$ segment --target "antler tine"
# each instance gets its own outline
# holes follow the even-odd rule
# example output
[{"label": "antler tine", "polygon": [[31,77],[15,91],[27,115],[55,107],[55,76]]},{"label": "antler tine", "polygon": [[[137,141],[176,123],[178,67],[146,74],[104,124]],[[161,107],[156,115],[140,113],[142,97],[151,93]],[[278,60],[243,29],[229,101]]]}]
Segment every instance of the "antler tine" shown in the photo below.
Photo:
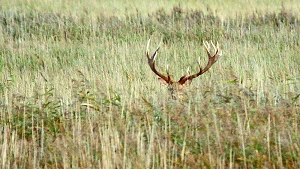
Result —
[{"label": "antler tine", "polygon": [[215,53],[220,56],[222,55],[222,51],[220,50],[219,49],[219,43],[217,41],[217,49],[219,50],[215,50],[219,52]]},{"label": "antler tine", "polygon": [[[211,56],[210,49],[210,45],[207,41],[203,41],[203,44],[207,53],[210,58]],[[212,43],[212,42],[211,41],[211,43]]]},{"label": "antler tine", "polygon": [[213,57],[216,55],[218,55],[218,57],[222,55],[222,51],[219,50],[219,44],[217,41],[216,45],[216,47],[212,41],[210,41],[210,42],[214,49],[215,53],[213,56],[212,56],[211,56],[210,49],[210,44],[206,41],[204,42],[203,43],[205,48],[209,56],[209,57]]},{"label": "antler tine", "polygon": [[161,41],[159,45],[151,57],[150,58],[149,52],[150,38],[147,43],[146,50],[146,54],[148,59],[148,63],[152,71],[162,79],[168,83],[168,84],[172,84],[173,82],[170,77],[169,75],[168,66],[167,69],[167,73],[168,77],[165,76],[156,70],[155,65],[155,60],[159,49],[161,44]]},{"label": "antler tine", "polygon": [[149,55],[149,47],[151,39],[149,39],[147,43],[146,50],[146,54],[149,60],[150,59],[154,64],[155,60],[155,59],[157,55],[157,53],[160,47],[160,43],[159,45],[151,57]]},{"label": "antler tine", "polygon": [[210,42],[213,47],[215,51],[218,51],[218,41],[217,43],[217,47],[214,45],[212,41],[210,41]]},{"label": "antler tine", "polygon": [[187,70],[186,70],[188,75],[190,75],[190,67],[188,67]]},{"label": "antler tine", "polygon": [[149,39],[147,43],[146,49],[146,53],[148,59],[149,57],[149,47],[151,39]]},{"label": "antler tine", "polygon": [[200,71],[202,70],[200,62],[200,57],[198,57],[197,63],[199,67]]}]

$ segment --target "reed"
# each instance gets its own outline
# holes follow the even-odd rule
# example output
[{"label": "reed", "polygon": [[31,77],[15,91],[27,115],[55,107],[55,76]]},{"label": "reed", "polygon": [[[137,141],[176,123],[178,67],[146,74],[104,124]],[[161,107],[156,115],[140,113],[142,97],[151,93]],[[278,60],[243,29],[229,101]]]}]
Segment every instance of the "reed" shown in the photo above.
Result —
[{"label": "reed", "polygon": [[[141,1],[134,2],[116,1],[105,2],[57,1],[12,1],[4,0],[1,7],[0,19],[0,127],[0,168],[172,168],[299,168],[299,127],[300,122],[299,111],[300,98],[299,77],[300,73],[299,50],[300,43],[299,5],[298,1],[288,1],[283,4],[279,1],[252,1],[248,4],[238,1],[225,1],[220,4],[216,1],[189,1],[180,4],[176,1],[152,3]],[[175,100],[170,97],[167,87],[161,84],[148,66],[145,52],[147,41],[151,37],[150,51],[154,51],[156,46],[162,41],[156,68],[163,73],[166,69],[165,65],[170,64],[169,71],[172,78],[177,79],[190,67],[192,73],[200,70],[195,62],[200,55],[200,64],[207,63],[207,55],[202,43],[207,40],[218,41],[223,54],[208,72],[196,79],[187,87],[183,98]]]}]

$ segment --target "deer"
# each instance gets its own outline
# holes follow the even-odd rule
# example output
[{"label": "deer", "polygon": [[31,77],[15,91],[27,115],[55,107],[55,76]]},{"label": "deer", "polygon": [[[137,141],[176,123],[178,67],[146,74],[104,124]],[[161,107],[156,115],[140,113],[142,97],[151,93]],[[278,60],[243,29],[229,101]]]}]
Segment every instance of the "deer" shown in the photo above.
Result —
[{"label": "deer", "polygon": [[[177,81],[174,81],[171,77],[169,73],[169,69],[168,64],[166,70],[167,76],[164,75],[157,70],[155,66],[155,60],[157,56],[158,52],[160,48],[160,43],[159,45],[152,55],[149,54],[149,48],[150,42],[150,38],[147,43],[146,50],[146,54],[148,61],[148,63],[151,69],[159,78],[159,79],[162,83],[167,85],[173,99],[177,99],[177,94],[178,96],[177,90],[181,90],[191,83],[194,78],[198,77],[206,72],[211,68],[213,64],[217,62],[218,58],[222,55],[222,51],[219,49],[219,45],[217,41],[216,46],[215,46],[211,40],[209,44],[207,41],[203,41],[203,44],[205,49],[208,56],[208,62],[205,68],[203,70],[200,64],[200,56],[197,62],[199,66],[199,72],[196,73],[191,75],[184,75]],[[211,47],[212,45],[214,49],[214,53],[211,53]],[[187,72],[190,74],[188,68]]]}]

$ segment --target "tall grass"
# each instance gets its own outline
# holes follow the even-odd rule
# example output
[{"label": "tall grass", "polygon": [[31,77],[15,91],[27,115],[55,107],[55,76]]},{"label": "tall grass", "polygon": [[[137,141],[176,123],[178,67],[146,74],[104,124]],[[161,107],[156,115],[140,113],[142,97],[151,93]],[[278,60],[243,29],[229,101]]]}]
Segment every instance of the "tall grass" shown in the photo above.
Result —
[{"label": "tall grass", "polygon": [[[270,9],[265,7],[263,12],[250,10],[247,15],[237,12],[234,16],[230,16],[229,7],[234,1],[215,7],[222,10],[217,15],[215,10],[201,9],[209,5],[191,7],[187,4],[198,4],[193,1],[178,5],[176,1],[169,4],[159,4],[155,10],[145,10],[143,4],[126,12],[106,13],[96,11],[105,7],[111,12],[117,7],[106,2],[101,5],[94,1],[90,1],[93,15],[82,6],[83,2],[56,1],[54,5],[67,3],[60,8],[47,8],[47,4],[41,1],[34,3],[30,1],[23,7],[19,1],[8,2],[4,1],[0,15],[0,67],[1,71],[0,82],[0,131],[1,168],[299,168],[300,145],[299,138],[299,102],[300,91],[299,80],[300,70],[299,65],[300,27],[298,14],[288,10],[292,5],[295,9],[300,5],[295,1],[288,1],[287,5],[277,1]],[[203,40],[218,41],[223,52],[222,56],[209,72],[196,79],[185,91],[182,99],[175,100],[171,98],[165,86],[161,85],[147,64],[145,49],[147,41],[151,37],[150,51],[154,51],[158,44],[163,42],[157,57],[157,69],[164,73],[165,65],[170,64],[170,74],[176,79],[183,75],[187,67],[191,67],[191,71],[195,73],[199,69],[195,61],[201,55],[201,65],[206,65],[207,57],[202,44]],[[262,8],[260,1],[251,1],[253,7]],[[121,9],[121,1],[112,1]],[[265,5],[271,2],[263,1]],[[67,11],[62,12],[65,6]]]}]

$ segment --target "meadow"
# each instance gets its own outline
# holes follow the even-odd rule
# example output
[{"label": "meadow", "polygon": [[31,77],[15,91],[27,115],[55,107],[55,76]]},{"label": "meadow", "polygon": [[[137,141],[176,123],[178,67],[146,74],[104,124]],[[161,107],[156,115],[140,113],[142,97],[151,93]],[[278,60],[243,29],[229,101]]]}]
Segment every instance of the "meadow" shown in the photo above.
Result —
[{"label": "meadow", "polygon": [[[229,1],[214,0],[210,1],[128,1],[121,0],[105,1],[82,1],[2,0],[0,7],[0,168],[137,168],[300,168],[300,33],[300,4],[297,0],[281,1],[277,0]],[[161,44],[156,61],[156,68],[165,75],[167,64],[173,78],[178,79],[185,74],[188,66],[193,74],[200,70],[196,62],[199,56],[203,68],[207,62],[207,56],[202,43],[206,41],[218,42],[223,54],[208,72],[195,79],[182,91],[184,96],[177,99],[172,98],[166,86],[161,84],[148,65],[145,53],[147,42],[151,37],[150,52],[154,52],[157,46]]]}]

